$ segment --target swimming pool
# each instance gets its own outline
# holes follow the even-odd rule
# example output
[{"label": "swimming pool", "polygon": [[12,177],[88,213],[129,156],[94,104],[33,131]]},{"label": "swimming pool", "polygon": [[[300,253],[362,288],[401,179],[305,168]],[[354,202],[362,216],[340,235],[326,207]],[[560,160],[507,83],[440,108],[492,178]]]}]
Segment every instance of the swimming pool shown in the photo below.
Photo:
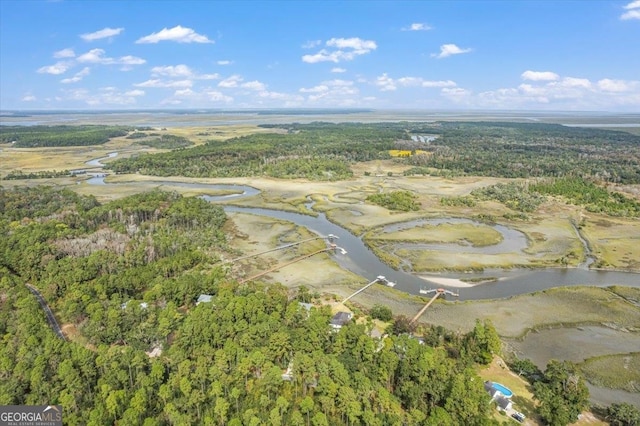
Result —
[{"label": "swimming pool", "polygon": [[499,383],[493,382],[492,384],[492,388],[497,391],[498,391],[506,398],[511,398],[513,394],[513,393],[510,389]]}]

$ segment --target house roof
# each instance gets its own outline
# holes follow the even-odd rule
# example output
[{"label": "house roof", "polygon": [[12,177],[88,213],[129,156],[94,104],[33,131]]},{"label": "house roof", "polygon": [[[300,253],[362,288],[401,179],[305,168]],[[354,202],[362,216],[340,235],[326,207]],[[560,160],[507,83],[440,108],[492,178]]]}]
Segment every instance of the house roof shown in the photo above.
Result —
[{"label": "house roof", "polygon": [[332,318],[330,322],[330,324],[337,325],[343,325],[350,321],[352,317],[352,314],[348,312],[337,312]]},{"label": "house roof", "polygon": [[206,303],[211,302],[213,297],[212,295],[202,294],[198,297],[197,302],[198,303]]},{"label": "house roof", "polygon": [[504,397],[500,396],[495,399],[496,402],[501,409],[505,409],[505,410],[510,407],[511,402],[510,400]]},{"label": "house roof", "polygon": [[492,393],[493,393],[494,389],[493,388],[493,383],[490,381],[485,381],[484,383],[484,387],[485,391]]}]

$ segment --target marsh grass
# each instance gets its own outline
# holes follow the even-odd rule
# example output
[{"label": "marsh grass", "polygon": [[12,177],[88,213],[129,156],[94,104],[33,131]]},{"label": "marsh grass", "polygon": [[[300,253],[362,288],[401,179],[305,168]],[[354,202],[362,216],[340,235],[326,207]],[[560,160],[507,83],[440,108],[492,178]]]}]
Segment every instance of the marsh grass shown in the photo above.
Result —
[{"label": "marsh grass", "polygon": [[579,364],[578,367],[588,381],[595,385],[615,389],[638,393],[640,398],[640,351],[634,353],[610,355],[591,358]]},{"label": "marsh grass", "polygon": [[474,247],[483,247],[493,245],[500,243],[503,239],[502,234],[489,226],[464,223],[457,224],[445,223],[435,225],[423,224],[410,229],[387,233],[370,233],[370,238],[388,241],[433,243],[448,243],[464,245],[470,245]]}]

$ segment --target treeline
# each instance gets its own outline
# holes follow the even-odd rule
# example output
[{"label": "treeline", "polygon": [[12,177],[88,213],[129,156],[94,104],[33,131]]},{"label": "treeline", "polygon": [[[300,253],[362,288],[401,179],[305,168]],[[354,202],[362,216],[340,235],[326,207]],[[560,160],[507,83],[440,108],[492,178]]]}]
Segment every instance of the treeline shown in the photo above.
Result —
[{"label": "treeline", "polygon": [[[164,134],[157,137],[147,139],[148,134],[136,132],[126,137],[129,138],[135,135],[134,139],[143,139],[136,142],[137,145],[143,145],[159,149],[175,149],[188,147],[193,145],[193,142],[184,137],[168,134]],[[137,136],[139,135],[145,135],[143,136]]]},{"label": "treeline", "polygon": [[561,197],[571,204],[584,206],[587,211],[621,217],[640,217],[640,203],[622,193],[612,192],[605,188],[582,178],[558,178],[540,180],[530,183],[523,183],[513,182],[496,184],[474,190],[468,196],[456,197],[446,197],[440,200],[443,205],[473,207],[477,201],[486,200],[493,200],[498,201],[513,210],[525,213],[533,212],[546,200],[547,196],[556,196]]},{"label": "treeline", "polygon": [[3,177],[1,178],[4,180],[14,180],[31,179],[54,178],[69,176],[72,173],[68,170],[57,171],[53,170],[48,170],[26,173],[21,170],[13,170]]},{"label": "treeline", "polygon": [[35,147],[78,146],[100,145],[106,143],[112,138],[122,136],[126,136],[133,128],[122,126],[80,125],[72,125],[52,126],[39,125],[35,126],[0,126],[0,143],[13,143],[14,147],[30,148]]},{"label": "treeline", "polygon": [[531,189],[531,187],[521,183],[510,182],[508,183],[500,183],[486,187],[477,189],[471,192],[471,196],[479,200],[495,200],[500,202],[514,210],[522,212],[534,212],[546,199],[546,197]]},{"label": "treeline", "polygon": [[587,210],[591,212],[607,214],[611,216],[634,217],[640,217],[640,203],[618,192],[611,192],[604,188],[586,180],[577,178],[562,178],[564,179],[546,180],[530,185],[529,189],[538,193],[555,196],[562,196],[570,203],[578,205],[584,205]]},{"label": "treeline", "polygon": [[549,177],[578,177],[610,182],[630,184],[640,183],[640,137],[625,132],[537,123],[451,122],[440,122],[421,129],[425,132],[441,135],[427,145],[431,155],[416,155],[406,159],[399,160],[415,167],[413,174],[435,173],[442,176],[442,170],[447,170],[452,175],[475,175],[514,178]]},{"label": "treeline", "polygon": [[405,211],[415,211],[419,210],[420,206],[416,199],[417,198],[411,191],[391,191],[391,192],[371,194],[366,197],[366,201],[386,208],[390,210]]},{"label": "treeline", "polygon": [[383,127],[373,124],[341,124],[313,123],[308,125],[287,125],[288,134],[258,134],[221,141],[212,141],[196,147],[178,150],[168,153],[140,155],[134,158],[117,160],[110,163],[109,167],[117,173],[139,173],[162,176],[176,175],[196,177],[270,176],[284,178],[300,178],[331,180],[343,179],[351,176],[350,163],[366,161],[390,157],[388,151],[394,147],[394,140],[405,136],[405,131],[391,126]]}]

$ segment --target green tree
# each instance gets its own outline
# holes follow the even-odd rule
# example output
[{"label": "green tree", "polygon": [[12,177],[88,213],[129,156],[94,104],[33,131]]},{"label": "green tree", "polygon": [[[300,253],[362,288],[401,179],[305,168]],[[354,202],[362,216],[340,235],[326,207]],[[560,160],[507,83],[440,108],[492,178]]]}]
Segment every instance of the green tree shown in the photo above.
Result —
[{"label": "green tree", "polygon": [[534,383],[534,396],[540,402],[538,412],[544,421],[553,426],[563,426],[575,422],[582,411],[589,406],[589,392],[584,380],[579,374],[575,365],[571,362],[551,360],[548,364],[541,381]]},{"label": "green tree", "polygon": [[640,426],[640,410],[629,403],[615,403],[607,408],[607,415],[606,420],[609,421],[611,426]]},{"label": "green tree", "polygon": [[390,308],[386,306],[378,304],[375,304],[370,310],[369,314],[372,318],[387,322],[393,320],[393,314]]}]

